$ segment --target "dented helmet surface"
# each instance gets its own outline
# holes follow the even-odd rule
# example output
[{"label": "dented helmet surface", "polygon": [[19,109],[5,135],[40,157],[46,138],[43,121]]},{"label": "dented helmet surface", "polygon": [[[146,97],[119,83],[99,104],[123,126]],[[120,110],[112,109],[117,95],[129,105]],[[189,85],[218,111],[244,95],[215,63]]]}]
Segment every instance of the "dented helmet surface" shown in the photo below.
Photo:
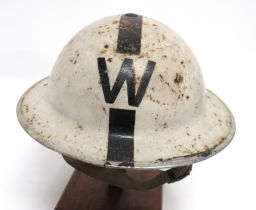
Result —
[{"label": "dented helmet surface", "polygon": [[51,75],[35,84],[23,95],[18,104],[17,109],[18,119],[22,126],[33,138],[49,148],[69,157],[85,162],[108,167],[160,168],[187,165],[203,160],[222,150],[231,140],[235,131],[235,125],[233,117],[226,105],[213,93],[205,88],[199,64],[187,44],[170,28],[155,20],[143,16],[132,14],[125,14],[105,18],[91,24],[80,31],[69,41],[60,54],[53,68]]}]

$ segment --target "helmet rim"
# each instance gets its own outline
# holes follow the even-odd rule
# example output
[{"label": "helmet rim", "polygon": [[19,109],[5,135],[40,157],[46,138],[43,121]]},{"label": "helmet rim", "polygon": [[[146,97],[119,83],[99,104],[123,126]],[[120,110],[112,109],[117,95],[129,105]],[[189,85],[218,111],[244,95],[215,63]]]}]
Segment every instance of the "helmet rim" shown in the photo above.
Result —
[{"label": "helmet rim", "polygon": [[[83,130],[83,125],[73,121],[64,116],[47,102],[46,97],[48,77],[41,80],[28,89],[21,98],[17,106],[17,114],[19,122],[25,131],[34,139],[45,146],[61,154],[81,161],[100,166],[114,168],[154,169],[169,168],[192,164],[206,159],[216,154],[225,148],[231,141],[235,133],[235,123],[234,118],[231,112],[225,104],[215,94],[208,90],[206,90],[206,101],[211,102],[206,104],[206,108],[192,124],[198,123],[200,124],[193,127],[195,128],[203,130],[210,135],[214,135],[213,133],[219,125],[215,125],[218,121],[222,121],[225,125],[223,129],[218,129],[215,140],[211,142],[207,141],[207,136],[201,137],[201,141],[208,142],[201,147],[202,150],[196,152],[190,151],[184,152],[184,155],[171,156],[163,158],[162,153],[154,151],[154,149],[151,151],[153,159],[142,162],[139,160],[134,159],[133,165],[112,161],[110,162],[106,160],[106,156],[107,148],[101,148],[101,154],[98,149],[89,144],[81,148],[80,140],[85,138],[85,134],[89,132],[88,130]],[[207,108],[208,104],[218,104],[218,108],[221,108],[224,115],[221,119],[214,118],[213,114],[212,106]],[[97,131],[90,131],[90,133],[95,135],[91,138],[100,140],[102,137]],[[162,147],[167,147],[166,143],[162,145],[156,144],[151,146],[151,148]],[[188,135],[184,132],[181,137],[185,143]],[[140,136],[140,139],[147,139],[147,135],[143,136]],[[209,127],[208,121],[212,121],[212,128]],[[191,130],[191,133],[200,133],[200,130],[194,131]],[[168,144],[172,144],[173,148],[175,145],[171,142]],[[144,153],[148,151],[140,151],[140,153]],[[51,121],[51,119],[55,119],[57,121]],[[205,127],[199,126],[206,124]],[[161,133],[165,136],[164,131]],[[186,124],[183,129],[185,131]],[[72,136],[73,140],[70,139]]]}]

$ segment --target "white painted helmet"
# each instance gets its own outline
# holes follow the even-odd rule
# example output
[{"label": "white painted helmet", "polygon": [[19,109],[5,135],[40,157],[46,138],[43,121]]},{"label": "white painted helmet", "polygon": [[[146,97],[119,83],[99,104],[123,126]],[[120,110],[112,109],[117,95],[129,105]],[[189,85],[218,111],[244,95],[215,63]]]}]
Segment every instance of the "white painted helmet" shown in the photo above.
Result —
[{"label": "white painted helmet", "polygon": [[36,83],[21,98],[17,107],[17,113],[20,124],[35,140],[67,157],[99,166],[122,168],[168,168],[192,164],[210,157],[225,148],[232,139],[235,132],[235,123],[232,114],[223,102],[214,94],[210,91],[205,89],[199,65],[194,55],[185,42],[171,29],[159,22],[149,18],[133,14],[127,14],[104,18],[91,24],[76,34],[64,48],[57,60],[50,76]]}]

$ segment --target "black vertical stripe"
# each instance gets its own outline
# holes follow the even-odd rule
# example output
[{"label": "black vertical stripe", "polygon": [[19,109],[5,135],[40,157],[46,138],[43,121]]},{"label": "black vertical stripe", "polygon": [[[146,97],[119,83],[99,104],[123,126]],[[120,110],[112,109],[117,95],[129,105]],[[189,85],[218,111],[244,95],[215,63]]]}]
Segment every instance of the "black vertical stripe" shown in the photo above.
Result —
[{"label": "black vertical stripe", "polygon": [[135,115],[135,110],[127,110],[110,108],[109,121],[109,128],[108,145],[107,162],[112,161],[119,162],[123,165],[128,166],[133,166],[134,156],[134,137]]},{"label": "black vertical stripe", "polygon": [[120,53],[124,53],[138,55],[140,54],[141,42],[142,21],[142,16],[137,15],[135,14],[129,13],[121,16],[119,26],[119,31],[117,43],[117,52]]}]

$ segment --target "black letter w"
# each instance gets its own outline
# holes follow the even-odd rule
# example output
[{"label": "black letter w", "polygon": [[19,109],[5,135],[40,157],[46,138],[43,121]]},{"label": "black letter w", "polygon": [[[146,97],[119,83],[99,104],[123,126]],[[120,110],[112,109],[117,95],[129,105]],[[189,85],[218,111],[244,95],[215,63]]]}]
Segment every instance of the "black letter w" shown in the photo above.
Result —
[{"label": "black letter w", "polygon": [[147,87],[153,72],[155,66],[155,62],[151,61],[148,61],[145,71],[141,79],[140,85],[137,91],[137,93],[135,96],[135,75],[134,70],[133,61],[134,60],[125,58],[122,65],[119,73],[113,86],[112,90],[110,90],[110,86],[106,63],[105,58],[98,58],[98,67],[103,91],[106,103],[114,103],[115,100],[122,87],[122,86],[126,79],[127,85],[128,102],[130,106],[139,106],[145,93]]}]

